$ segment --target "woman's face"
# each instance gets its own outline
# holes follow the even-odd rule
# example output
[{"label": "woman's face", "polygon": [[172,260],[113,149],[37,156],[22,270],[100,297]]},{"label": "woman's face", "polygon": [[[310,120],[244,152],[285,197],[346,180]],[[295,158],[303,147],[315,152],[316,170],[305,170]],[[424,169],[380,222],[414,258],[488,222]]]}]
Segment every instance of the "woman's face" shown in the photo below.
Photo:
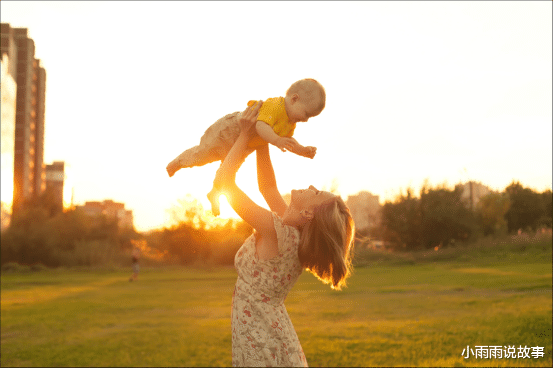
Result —
[{"label": "woman's face", "polygon": [[311,208],[311,209],[315,208],[324,202],[336,196],[329,192],[317,190],[314,186],[309,186],[309,189],[297,190],[291,190],[291,205],[293,205],[298,209],[302,210]]}]

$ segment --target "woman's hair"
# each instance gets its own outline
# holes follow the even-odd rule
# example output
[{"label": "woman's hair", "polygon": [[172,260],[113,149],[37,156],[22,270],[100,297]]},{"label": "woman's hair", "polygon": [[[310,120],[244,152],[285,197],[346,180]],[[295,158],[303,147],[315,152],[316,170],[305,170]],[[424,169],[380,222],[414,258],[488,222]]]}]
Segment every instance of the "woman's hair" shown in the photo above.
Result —
[{"label": "woman's hair", "polygon": [[314,210],[314,217],[306,223],[301,232],[298,254],[301,265],[312,273],[325,283],[330,283],[332,289],[339,290],[346,285],[345,281],[352,272],[351,260],[355,228],[351,213],[341,197],[337,196],[322,204]]},{"label": "woman's hair", "polygon": [[314,103],[313,107],[314,111],[313,112],[315,116],[321,113],[325,106],[326,102],[326,93],[324,87],[317,81],[314,79],[308,78],[297,81],[290,86],[286,92],[286,96],[296,93],[300,96],[300,100],[305,100]]}]

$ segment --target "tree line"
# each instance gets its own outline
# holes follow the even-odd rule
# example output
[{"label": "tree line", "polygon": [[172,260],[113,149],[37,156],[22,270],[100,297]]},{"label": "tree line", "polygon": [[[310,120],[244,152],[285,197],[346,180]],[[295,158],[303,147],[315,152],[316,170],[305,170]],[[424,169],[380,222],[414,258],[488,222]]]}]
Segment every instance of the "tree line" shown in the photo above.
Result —
[{"label": "tree line", "polygon": [[387,201],[380,210],[380,223],[367,231],[362,235],[386,241],[393,249],[411,250],[450,246],[458,242],[472,241],[483,236],[496,236],[519,232],[534,232],[543,227],[552,228],[552,193],[550,189],[539,193],[514,181],[501,192],[493,192],[482,197],[474,209],[468,201],[462,198],[463,189],[460,184],[451,189],[441,185],[431,189],[426,183],[421,189],[419,196],[415,196],[412,189],[408,189],[393,201]]},{"label": "tree line", "polygon": [[102,216],[89,216],[80,209],[67,209],[63,212],[57,211],[51,198],[46,193],[25,203],[23,209],[12,217],[9,227],[2,231],[0,253],[1,265],[14,264],[30,266],[39,265],[49,267],[72,266],[130,266],[132,247],[138,247],[142,252],[142,263],[189,265],[199,263],[217,265],[233,265],[235,253],[253,230],[246,222],[232,219],[213,225],[206,221],[205,212],[198,201],[182,200],[172,210],[175,225],[141,234],[132,229],[120,228],[117,219]]},{"label": "tree line", "polygon": [[[145,254],[156,255],[156,262],[190,265],[199,263],[217,265],[232,265],[235,253],[253,230],[246,222],[232,219],[214,224],[206,219],[204,210],[197,200],[182,200],[172,209],[173,225],[141,234],[132,229],[120,229],[116,220],[103,217],[93,219],[78,209],[55,212],[48,198],[43,196],[28,203],[24,210],[11,220],[10,227],[1,232],[1,265],[12,262],[27,265],[40,264],[50,267],[84,265],[88,266],[109,264],[121,266],[130,265],[130,251],[134,245],[145,245]],[[424,184],[417,198],[412,189],[408,189],[394,200],[386,202],[380,209],[380,223],[370,229],[358,230],[357,239],[370,238],[384,241],[396,250],[412,250],[451,246],[464,242],[469,242],[484,236],[497,236],[520,231],[531,232],[543,227],[552,228],[552,194],[550,190],[539,193],[523,186],[518,182],[513,182],[502,192],[489,194],[481,198],[474,210],[463,197],[461,185],[451,189],[444,186],[431,187]]]},{"label": "tree line", "polygon": [[140,239],[141,235],[133,229],[123,229],[118,226],[117,220],[103,216],[92,218],[79,209],[71,209],[64,211],[59,211],[47,192],[24,203],[22,210],[12,216],[9,227],[2,231],[0,252],[1,264],[15,263],[28,266],[39,265],[50,267],[71,266],[115,265],[125,264],[127,259],[126,252],[132,248],[132,240]]},{"label": "tree line", "polygon": [[200,264],[223,265],[233,265],[235,255],[247,237],[251,235],[253,231],[252,227],[242,220],[232,219],[214,221],[213,217],[209,217],[201,204],[197,199],[188,197],[179,200],[169,211],[173,225],[149,232],[144,236],[150,247],[167,256],[165,260],[182,265]]}]

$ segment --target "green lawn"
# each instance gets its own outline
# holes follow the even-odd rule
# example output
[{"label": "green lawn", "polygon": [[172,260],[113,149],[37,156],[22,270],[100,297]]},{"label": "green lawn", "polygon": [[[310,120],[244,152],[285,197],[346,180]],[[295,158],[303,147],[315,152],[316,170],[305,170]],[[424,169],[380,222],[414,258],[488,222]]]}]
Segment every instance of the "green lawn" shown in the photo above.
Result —
[{"label": "green lawn", "polygon": [[[402,263],[394,259],[373,262],[356,269],[345,290],[336,293],[305,271],[286,300],[286,305],[311,367],[393,367],[397,366],[452,367],[457,366],[552,367],[552,283],[551,240],[543,248],[504,252],[490,251],[485,256],[459,257]],[[173,267],[142,270],[138,282],[129,282],[130,271],[78,271],[48,270],[26,273],[1,273],[1,366],[6,367],[218,367],[231,365],[230,309],[236,273],[233,268],[190,269]],[[544,357],[525,359],[466,359],[462,357],[463,348],[481,346],[510,346],[544,347]]]}]

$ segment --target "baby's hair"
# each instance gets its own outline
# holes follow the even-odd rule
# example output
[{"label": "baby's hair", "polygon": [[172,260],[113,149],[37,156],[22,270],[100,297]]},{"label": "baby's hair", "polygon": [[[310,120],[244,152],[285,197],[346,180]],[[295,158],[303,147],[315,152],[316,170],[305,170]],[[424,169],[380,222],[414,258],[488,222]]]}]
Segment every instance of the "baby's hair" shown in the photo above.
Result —
[{"label": "baby's hair", "polygon": [[286,93],[287,97],[288,96],[297,92],[300,97],[300,101],[304,99],[310,102],[316,102],[316,105],[313,105],[313,117],[321,113],[325,106],[326,100],[326,93],[324,87],[317,81],[314,79],[308,78],[297,81],[291,85],[288,89]]},{"label": "baby's hair", "polygon": [[355,228],[351,213],[341,197],[336,196],[315,209],[313,218],[303,227],[300,239],[298,254],[301,265],[312,273],[325,284],[330,283],[332,289],[339,290],[346,285],[346,280],[352,273],[352,251]]}]

